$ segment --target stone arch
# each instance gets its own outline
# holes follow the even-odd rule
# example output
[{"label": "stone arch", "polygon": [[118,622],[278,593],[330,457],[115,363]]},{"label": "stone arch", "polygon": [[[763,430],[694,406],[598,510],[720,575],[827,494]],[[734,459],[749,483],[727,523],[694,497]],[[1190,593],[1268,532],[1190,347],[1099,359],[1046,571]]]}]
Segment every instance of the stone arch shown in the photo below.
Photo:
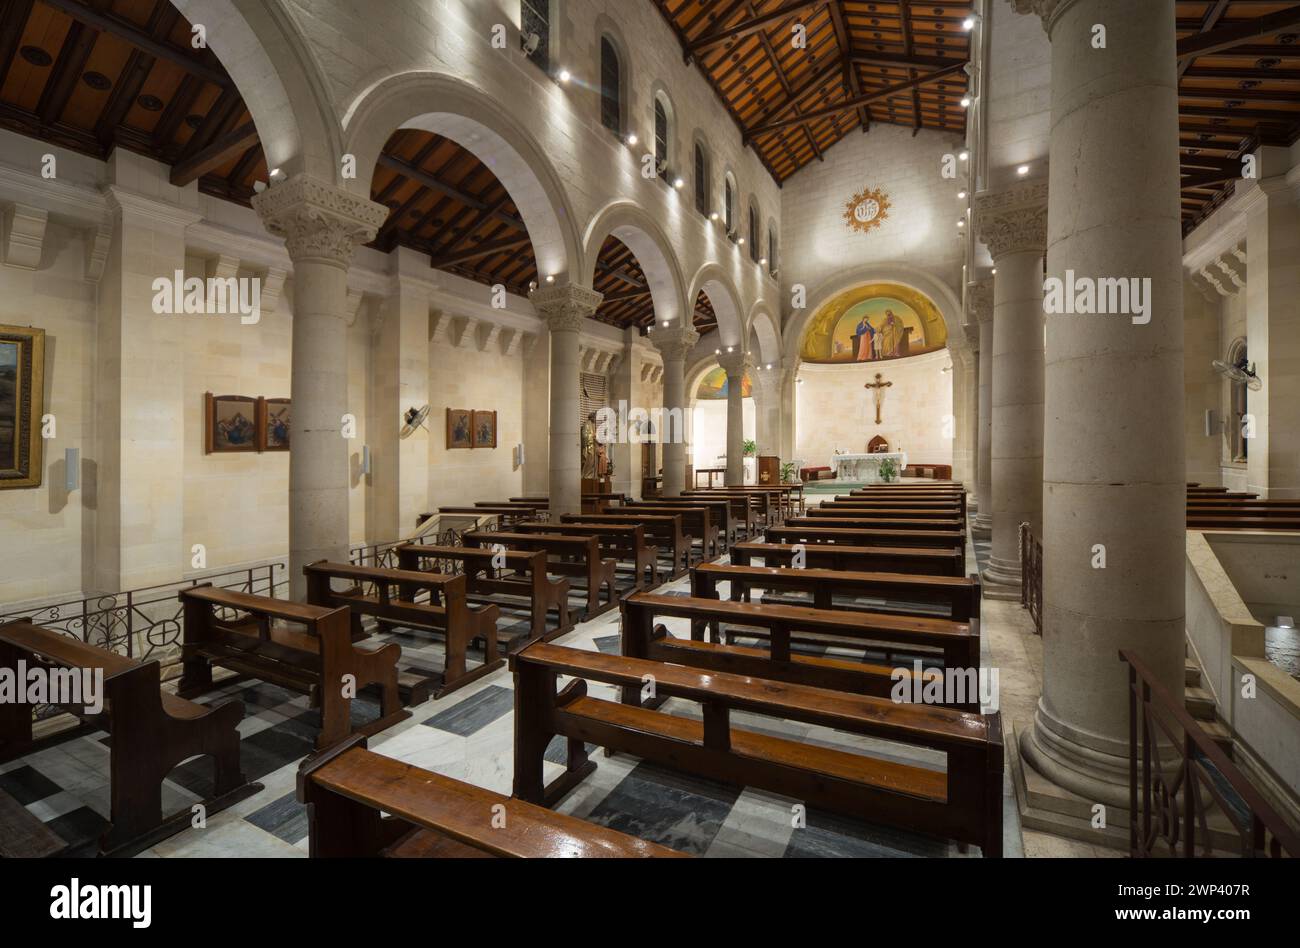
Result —
[{"label": "stone arch", "polygon": [[594,286],[595,269],[603,242],[611,233],[632,251],[641,267],[649,286],[657,325],[674,321],[681,317],[685,282],[671,242],[655,219],[634,202],[616,201],[606,206],[589,224],[584,234],[583,270],[577,272],[584,286]]},{"label": "stone arch", "polygon": [[373,171],[384,146],[393,132],[402,127],[430,131],[453,140],[480,159],[502,183],[519,210],[530,235],[540,275],[561,277],[585,272],[576,220],[560,177],[538,143],[498,102],[467,82],[442,73],[410,72],[384,78],[361,93],[348,110],[344,120],[346,148],[356,157],[358,178],[349,184],[369,197]]},{"label": "stone arch", "polygon": [[779,368],[782,356],[782,340],[778,322],[766,300],[760,299],[751,308],[746,324],[749,328],[752,343],[756,342],[757,348],[754,354],[756,361]]},{"label": "stone arch", "polygon": [[740,297],[733,282],[719,264],[711,263],[702,267],[691,282],[686,298],[686,313],[693,314],[697,298],[702,291],[707,294],[717,316],[719,336],[723,347],[743,344],[745,328],[739,301]]},{"label": "stone arch", "polygon": [[892,282],[910,287],[928,296],[943,316],[949,339],[965,337],[961,322],[962,305],[958,297],[946,283],[924,271],[901,264],[872,264],[845,270],[809,290],[805,307],[792,313],[782,333],[782,351],[798,358],[805,332],[812,317],[824,304],[837,295],[856,286],[869,283]]},{"label": "stone arch", "polygon": [[280,168],[289,176],[304,172],[334,184],[340,179],[341,135],[329,104],[329,97],[317,61],[297,29],[277,5],[254,0],[171,0],[172,5],[192,24],[205,26],[207,43],[233,81],[250,112],[270,169]]}]

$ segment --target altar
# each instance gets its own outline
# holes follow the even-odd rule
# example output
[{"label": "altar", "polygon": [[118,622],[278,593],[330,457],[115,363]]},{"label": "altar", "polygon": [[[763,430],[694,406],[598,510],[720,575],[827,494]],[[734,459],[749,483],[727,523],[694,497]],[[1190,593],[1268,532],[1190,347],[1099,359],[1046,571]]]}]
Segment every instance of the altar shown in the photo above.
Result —
[{"label": "altar", "polygon": [[837,480],[859,483],[881,483],[880,466],[885,459],[893,459],[895,466],[895,480],[901,479],[902,472],[907,465],[907,456],[905,452],[883,452],[866,454],[840,454],[832,457],[831,464]]}]

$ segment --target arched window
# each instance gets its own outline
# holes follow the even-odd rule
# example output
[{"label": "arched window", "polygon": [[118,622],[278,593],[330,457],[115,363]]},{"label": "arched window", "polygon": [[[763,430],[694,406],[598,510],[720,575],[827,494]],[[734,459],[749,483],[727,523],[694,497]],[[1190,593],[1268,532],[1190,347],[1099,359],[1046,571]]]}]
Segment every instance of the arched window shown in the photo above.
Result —
[{"label": "arched window", "polygon": [[616,49],[607,37],[601,37],[601,65],[600,69],[601,83],[601,119],[603,126],[620,135],[623,127],[621,109],[621,63]]},{"label": "arched window", "polygon": [[694,152],[695,204],[697,210],[706,217],[709,213],[709,200],[708,163],[703,144],[696,141]]},{"label": "arched window", "polygon": [[654,105],[655,152],[658,174],[666,179],[668,158],[669,122],[668,112],[664,101],[661,97],[656,97]]},{"label": "arched window", "polygon": [[521,33],[526,39],[533,33],[539,38],[536,47],[528,56],[531,61],[549,74],[550,68],[551,18],[551,0],[521,0]]},{"label": "arched window", "polygon": [[759,235],[759,214],[756,206],[751,205],[749,212],[749,231],[748,238],[751,260],[757,263],[761,256],[761,247]]},{"label": "arched window", "polygon": [[724,220],[727,233],[732,234],[735,230],[735,219],[734,215],[735,197],[735,184],[733,179],[729,173],[725,179],[724,196]]},{"label": "arched window", "polygon": [[768,268],[770,273],[775,276],[778,270],[778,241],[777,232],[774,224],[769,226],[768,241]]}]

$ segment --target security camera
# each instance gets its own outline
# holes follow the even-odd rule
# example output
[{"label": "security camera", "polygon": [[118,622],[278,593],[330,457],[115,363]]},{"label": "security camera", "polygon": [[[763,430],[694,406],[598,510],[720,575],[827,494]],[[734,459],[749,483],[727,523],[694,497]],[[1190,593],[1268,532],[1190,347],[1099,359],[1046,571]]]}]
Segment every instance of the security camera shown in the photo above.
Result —
[{"label": "security camera", "polygon": [[539,34],[535,32],[531,32],[521,35],[521,46],[524,53],[530,56],[536,52],[539,47],[541,42],[541,38]]},{"label": "security camera", "polygon": [[666,174],[668,167],[668,163],[666,159],[661,159],[656,162],[656,172],[661,175]]}]

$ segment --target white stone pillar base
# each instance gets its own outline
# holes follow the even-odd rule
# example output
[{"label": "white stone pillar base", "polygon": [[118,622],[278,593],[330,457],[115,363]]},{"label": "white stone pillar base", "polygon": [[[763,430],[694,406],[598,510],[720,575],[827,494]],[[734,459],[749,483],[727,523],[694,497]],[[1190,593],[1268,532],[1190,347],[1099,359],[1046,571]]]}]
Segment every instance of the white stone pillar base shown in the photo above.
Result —
[{"label": "white stone pillar base", "polygon": [[1021,566],[1018,560],[1007,560],[993,555],[989,562],[989,567],[980,575],[983,586],[983,594],[985,598],[1001,601],[1020,601],[1022,586]]}]

